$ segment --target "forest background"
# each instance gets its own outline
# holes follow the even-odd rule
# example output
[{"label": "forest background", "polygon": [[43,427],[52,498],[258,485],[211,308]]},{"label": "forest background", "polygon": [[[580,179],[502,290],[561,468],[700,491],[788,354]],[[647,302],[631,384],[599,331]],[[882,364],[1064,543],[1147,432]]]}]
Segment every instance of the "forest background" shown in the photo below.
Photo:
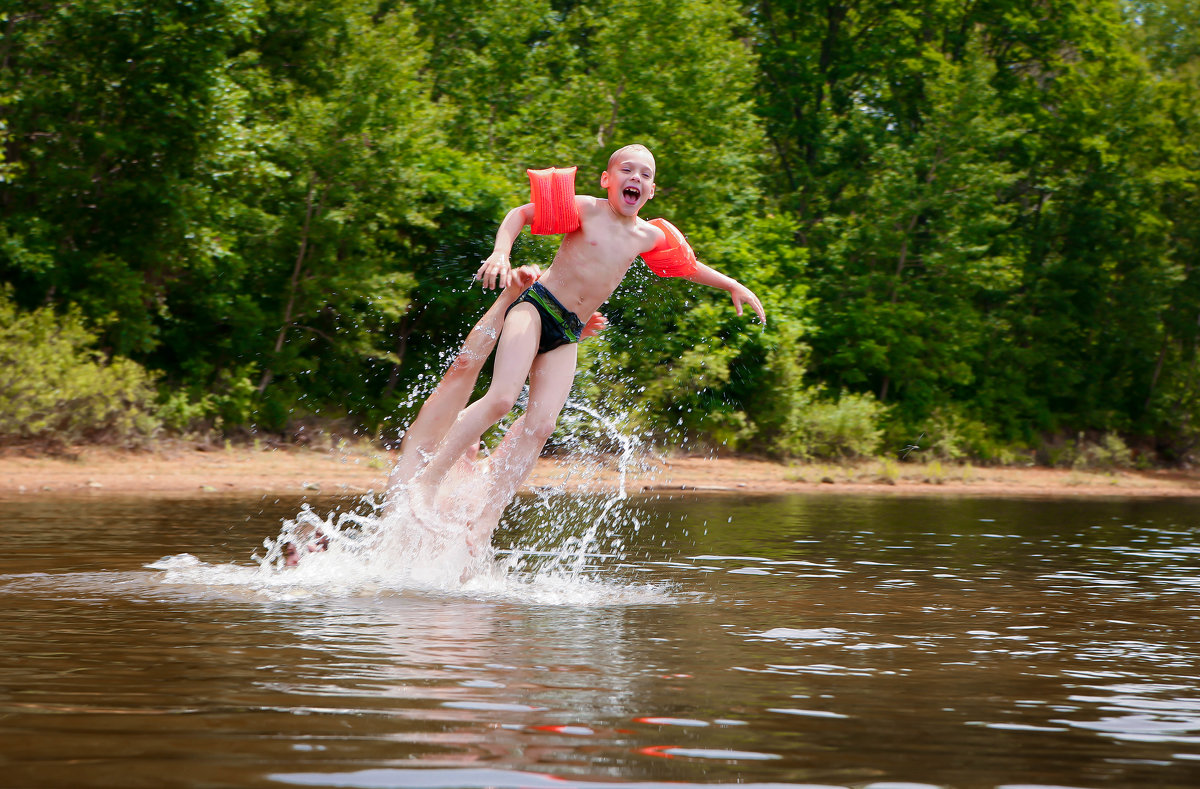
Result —
[{"label": "forest background", "polygon": [[[659,194],[646,210],[682,226],[704,261],[742,280],[763,298],[771,320],[766,328],[734,315],[725,295],[635,268],[605,308],[613,328],[583,345],[576,402],[666,446],[717,446],[787,458],[851,457],[918,443],[940,458],[1003,462],[1187,463],[1200,449],[1200,1],[884,0],[737,3],[723,0],[14,0],[0,11],[0,437],[2,442],[146,441],[168,433],[292,433],[333,423],[393,442],[490,296],[469,281],[507,208],[527,200],[526,167],[579,165],[579,191],[599,195],[598,176],[615,146],[641,141],[657,154]],[[548,265],[557,239],[522,237],[513,259]]]}]

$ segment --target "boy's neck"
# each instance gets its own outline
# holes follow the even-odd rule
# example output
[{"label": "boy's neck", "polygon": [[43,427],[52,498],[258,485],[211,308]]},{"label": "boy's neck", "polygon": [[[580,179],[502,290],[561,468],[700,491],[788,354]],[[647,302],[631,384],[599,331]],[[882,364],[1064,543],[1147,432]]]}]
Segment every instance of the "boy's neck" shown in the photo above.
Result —
[{"label": "boy's neck", "polygon": [[612,202],[606,199],[605,202],[606,206],[618,221],[625,223],[636,224],[640,217],[636,213],[631,216],[623,214],[623,213],[613,206]]}]

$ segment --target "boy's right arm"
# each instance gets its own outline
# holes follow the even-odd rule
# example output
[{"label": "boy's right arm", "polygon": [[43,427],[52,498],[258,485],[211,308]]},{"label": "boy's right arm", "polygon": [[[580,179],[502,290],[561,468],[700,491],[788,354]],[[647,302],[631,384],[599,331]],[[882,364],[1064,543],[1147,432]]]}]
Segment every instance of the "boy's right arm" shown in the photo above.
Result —
[{"label": "boy's right arm", "polygon": [[525,226],[532,223],[534,216],[534,203],[529,203],[513,209],[508,213],[498,229],[492,253],[483,263],[475,275],[475,279],[481,280],[485,289],[509,287],[512,277],[510,255],[513,244]]}]

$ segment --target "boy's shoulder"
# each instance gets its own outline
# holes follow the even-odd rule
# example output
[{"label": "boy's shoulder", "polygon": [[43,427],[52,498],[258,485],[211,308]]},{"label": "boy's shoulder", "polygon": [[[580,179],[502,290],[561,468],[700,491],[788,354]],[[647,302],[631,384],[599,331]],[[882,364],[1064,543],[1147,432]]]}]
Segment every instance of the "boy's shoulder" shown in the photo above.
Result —
[{"label": "boy's shoulder", "polygon": [[589,195],[576,194],[574,198],[576,206],[582,211],[597,211],[602,208],[607,200]]}]

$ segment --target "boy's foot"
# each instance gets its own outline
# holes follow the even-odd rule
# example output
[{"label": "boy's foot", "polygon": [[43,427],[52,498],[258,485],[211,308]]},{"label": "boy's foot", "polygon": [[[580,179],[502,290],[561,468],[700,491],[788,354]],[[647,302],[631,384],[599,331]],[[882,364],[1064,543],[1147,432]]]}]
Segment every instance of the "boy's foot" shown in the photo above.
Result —
[{"label": "boy's foot", "polygon": [[305,544],[305,551],[299,550],[293,542],[285,542],[282,547],[285,567],[293,567],[299,564],[301,556],[305,554],[325,551],[329,545],[329,538],[317,529],[313,535],[313,539]]}]

